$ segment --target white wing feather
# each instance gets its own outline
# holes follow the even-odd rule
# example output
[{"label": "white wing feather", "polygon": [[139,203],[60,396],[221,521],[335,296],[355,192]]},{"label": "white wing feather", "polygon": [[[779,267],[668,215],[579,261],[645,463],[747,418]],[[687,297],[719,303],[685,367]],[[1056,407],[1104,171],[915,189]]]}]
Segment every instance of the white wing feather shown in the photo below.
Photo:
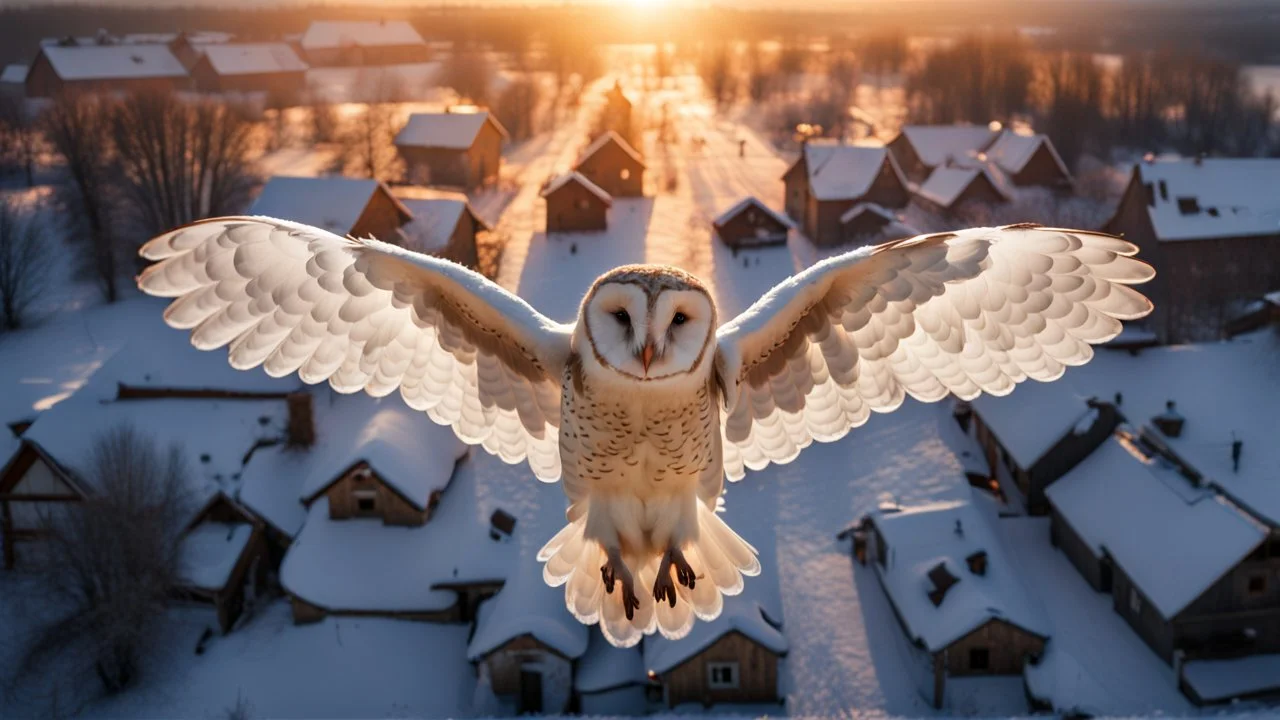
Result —
[{"label": "white wing feather", "polygon": [[1121,331],[1121,321],[1144,317],[1153,308],[1149,300],[1127,286],[1144,282],[1155,276],[1151,267],[1133,258],[1138,248],[1118,238],[1098,233],[1020,225],[924,236],[859,250],[821,262],[779,285],[717,332],[717,371],[727,407],[723,422],[725,472],[732,481],[742,478],[744,469],[789,462],[813,441],[831,442],[866,422],[871,412],[892,412],[909,396],[935,402],[950,393],[967,400],[983,392],[1004,396],[1025,379],[1056,380],[1067,366],[1081,365],[1092,358],[1092,344],[1108,341]]},{"label": "white wing feather", "polygon": [[263,217],[228,217],[199,222],[159,236],[142,246],[141,256],[156,262],[139,275],[139,287],[148,294],[176,298],[164,313],[172,327],[192,330],[192,344],[206,350],[229,345],[229,363],[242,370],[260,366],[276,378],[296,372],[311,385],[327,380],[335,390],[348,394],[362,390],[380,398],[399,388],[406,403],[511,464],[527,459],[538,478],[552,481],[560,476],[558,445],[560,378],[569,350],[571,328],[550,321],[520,299],[467,268],[373,240],[350,240],[310,226]]}]

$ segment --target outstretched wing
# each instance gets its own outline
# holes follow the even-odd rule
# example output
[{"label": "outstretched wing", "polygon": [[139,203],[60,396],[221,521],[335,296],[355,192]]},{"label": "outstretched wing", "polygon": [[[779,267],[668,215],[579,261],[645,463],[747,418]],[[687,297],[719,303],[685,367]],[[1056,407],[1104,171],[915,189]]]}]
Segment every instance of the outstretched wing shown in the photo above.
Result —
[{"label": "outstretched wing", "polygon": [[538,478],[551,482],[560,476],[557,432],[560,408],[560,379],[569,350],[571,328],[547,319],[518,297],[462,266],[373,240],[347,239],[310,226],[263,217],[227,217],[198,222],[156,237],[141,248],[141,256],[156,261],[138,277],[139,288],[151,295],[176,298],[164,314],[172,327],[192,330],[192,344],[205,351],[229,344],[229,363],[240,370],[260,366],[276,378],[295,372],[312,385],[326,380],[340,393],[364,391],[379,398],[399,389],[406,403],[511,464],[526,459]]},{"label": "outstretched wing", "polygon": [[907,395],[929,403],[952,393],[966,400],[984,392],[1003,396],[1027,378],[1048,382],[1061,376],[1066,366],[1081,365],[1092,357],[1091,345],[1109,340],[1121,332],[1121,321],[1143,317],[1153,309],[1149,300],[1129,287],[1154,277],[1153,268],[1133,258],[1138,248],[1116,237],[1092,232],[1019,225],[930,235],[864,248],[821,262],[775,287],[744,313],[717,330],[717,372],[727,408],[723,423],[725,469],[730,479],[741,479],[745,469],[792,461],[811,441],[835,441],[867,420],[871,411],[888,412],[899,407]]}]

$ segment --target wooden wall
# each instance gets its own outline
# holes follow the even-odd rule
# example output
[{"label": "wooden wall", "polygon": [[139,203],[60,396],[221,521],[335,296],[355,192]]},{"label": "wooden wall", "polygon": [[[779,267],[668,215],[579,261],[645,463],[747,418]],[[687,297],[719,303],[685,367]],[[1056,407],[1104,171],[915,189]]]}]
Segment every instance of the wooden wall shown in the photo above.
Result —
[{"label": "wooden wall", "polygon": [[886,146],[893,154],[905,176],[915,182],[923,182],[931,172],[932,168],[924,164],[909,141],[904,133],[900,133]]},{"label": "wooden wall", "polygon": [[749,205],[716,229],[718,235],[723,242],[733,248],[750,247],[775,244],[783,244],[787,241],[788,228],[768,213],[753,205]]},{"label": "wooden wall", "polygon": [[886,218],[874,212],[866,211],[849,221],[843,223],[843,239],[845,244],[852,244],[872,238],[878,238],[880,231],[890,222]]},{"label": "wooden wall", "polygon": [[[662,675],[668,706],[689,702],[697,702],[707,705],[715,703],[754,703],[778,701],[777,672],[778,656],[735,630],[725,635],[700,653]],[[707,664],[714,662],[737,662],[739,671],[739,687],[735,689],[710,689]]]},{"label": "wooden wall", "polygon": [[809,202],[806,163],[802,155],[801,159],[794,164],[783,176],[785,191],[785,212],[801,229],[804,234],[809,235],[809,229],[806,223],[806,215]]},{"label": "wooden wall", "polygon": [[600,198],[577,182],[570,181],[546,196],[546,232],[575,232],[602,231],[608,228],[608,207]]},{"label": "wooden wall", "polygon": [[1071,427],[1027,472],[1029,478],[1026,502],[1028,514],[1043,515],[1049,512],[1049,505],[1044,493],[1047,488],[1086,458],[1111,436],[1120,421],[1120,416],[1115,406],[1107,402],[1092,401],[1089,405],[1098,412],[1097,420],[1086,432],[1078,434]]},{"label": "wooden wall", "polygon": [[1085,542],[1056,507],[1050,507],[1050,538],[1053,545],[1063,552],[1088,583],[1098,592],[1109,592],[1111,588],[1109,562],[1095,555],[1089,545]]},{"label": "wooden wall", "polygon": [[644,166],[638,162],[619,145],[615,142],[609,142],[600,147],[595,153],[585,158],[576,166],[576,170],[603,189],[613,197],[637,197],[643,195],[643,186]]},{"label": "wooden wall", "polygon": [[470,211],[464,211],[460,216],[458,222],[450,236],[449,243],[442,252],[441,256],[473,269],[478,269],[479,260],[476,239],[480,227]]},{"label": "wooden wall", "polygon": [[[1130,578],[1119,565],[1112,564],[1113,582],[1113,606],[1116,612],[1122,616],[1155,653],[1168,662],[1172,662],[1174,643],[1173,624],[1161,616],[1155,607],[1140,589],[1135,586]],[[1140,607],[1135,611],[1131,605],[1130,590],[1136,591]]]},{"label": "wooden wall", "polygon": [[[419,526],[428,522],[435,502],[429,499],[426,509],[418,509],[389,487],[375,472],[370,472],[368,464],[361,462],[352,467],[340,478],[323,492],[328,499],[330,519],[337,520],[352,518],[380,518],[386,525]],[[375,508],[371,511],[360,511],[356,491],[375,491]]]},{"label": "wooden wall", "polygon": [[1042,142],[1024,166],[1022,170],[1009,177],[1016,186],[1036,186],[1061,190],[1070,189],[1072,179],[1064,174],[1056,162],[1046,144]]},{"label": "wooden wall", "polygon": [[402,211],[394,199],[380,186],[372,195],[365,209],[350,230],[351,235],[358,238],[372,237],[390,243],[399,244],[397,232],[409,219]]},{"label": "wooden wall", "polygon": [[[945,651],[945,669],[950,676],[995,675],[1016,675],[1021,674],[1028,659],[1039,658],[1044,651],[1045,642],[1043,638],[1001,620],[993,619],[947,647]],[[984,669],[973,667],[971,663],[973,650],[987,650],[988,667]]]},{"label": "wooden wall", "polygon": [[437,185],[470,189],[473,185],[471,175],[471,159],[467,150],[397,146],[398,152],[405,162],[406,168],[406,178],[409,182],[420,185]]}]

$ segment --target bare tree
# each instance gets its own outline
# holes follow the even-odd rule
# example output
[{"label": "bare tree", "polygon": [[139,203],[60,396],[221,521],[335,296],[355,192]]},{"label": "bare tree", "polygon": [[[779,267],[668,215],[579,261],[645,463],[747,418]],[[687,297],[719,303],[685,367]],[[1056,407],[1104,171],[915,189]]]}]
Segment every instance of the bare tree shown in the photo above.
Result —
[{"label": "bare tree", "polygon": [[34,172],[42,138],[35,119],[28,111],[22,99],[3,95],[0,99],[0,163],[12,167],[17,167],[22,172],[27,186],[31,188],[35,184]]},{"label": "bare tree", "polygon": [[510,132],[512,139],[517,141],[529,138],[536,132],[535,123],[540,94],[538,84],[534,78],[525,75],[518,78],[505,88],[499,97],[494,109],[499,122]]},{"label": "bare tree", "polygon": [[336,141],[340,134],[340,119],[335,107],[329,101],[315,101],[310,108],[311,143],[328,143]]},{"label": "bare tree", "polygon": [[344,173],[351,176],[372,178],[386,181],[397,180],[404,174],[403,164],[394,145],[394,138],[398,128],[399,107],[391,103],[380,102],[367,104],[364,111],[348,121],[342,135]]},{"label": "bare tree", "polygon": [[143,236],[150,236],[199,219],[238,212],[244,209],[258,180],[250,158],[253,125],[241,111],[227,104],[211,101],[185,102],[168,93],[144,93],[130,96],[113,109],[111,128],[123,178],[124,199],[137,231]]},{"label": "bare tree", "polygon": [[12,330],[21,327],[25,311],[45,286],[48,275],[46,260],[48,256],[44,238],[38,226],[28,218],[21,217],[10,202],[0,199],[0,309],[5,327]]},{"label": "bare tree", "polygon": [[112,103],[99,97],[83,94],[67,94],[57,97],[43,115],[45,135],[62,160],[66,177],[57,194],[72,237],[82,239],[89,244],[91,251],[86,257],[92,274],[98,282],[108,303],[118,299],[119,243],[114,211],[119,194],[117,179],[112,172],[115,156],[111,142]]},{"label": "bare tree", "polygon": [[493,69],[482,51],[469,44],[456,47],[444,70],[443,84],[451,88],[463,99],[474,104],[483,105],[488,103],[490,82],[493,76]]},{"label": "bare tree", "polygon": [[96,676],[102,691],[113,695],[131,686],[137,679],[169,602],[171,589],[181,580],[180,538],[191,509],[185,483],[186,463],[176,446],[166,451],[128,425],[104,433],[95,440],[86,479],[97,492],[82,502],[65,505],[45,518],[47,554],[38,569],[41,604],[46,610],[45,623],[32,634],[16,683],[39,685],[54,675],[82,690],[92,684],[83,681]]}]

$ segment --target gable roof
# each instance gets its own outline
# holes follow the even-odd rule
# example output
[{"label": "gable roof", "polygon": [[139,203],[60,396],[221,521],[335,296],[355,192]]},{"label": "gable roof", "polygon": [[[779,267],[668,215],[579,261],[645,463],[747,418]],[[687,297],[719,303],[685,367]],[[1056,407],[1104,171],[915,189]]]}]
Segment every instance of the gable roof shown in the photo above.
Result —
[{"label": "gable roof", "polygon": [[315,49],[360,46],[370,47],[376,46],[419,45],[425,46],[425,41],[411,24],[403,20],[391,21],[313,21],[302,36],[301,45],[304,49]]},{"label": "gable roof", "polygon": [[724,598],[724,606],[720,616],[711,621],[696,620],[689,634],[679,640],[671,640],[660,635],[647,636],[643,642],[644,662],[646,670],[657,674],[663,674],[687,662],[725,636],[735,632],[777,655],[785,655],[789,649],[789,642],[776,623],[769,618],[759,603],[747,597],[739,595]]},{"label": "gable roof", "polygon": [[939,166],[934,169],[926,180],[915,190],[918,195],[944,208],[950,208],[971,185],[984,179],[989,182],[994,190],[1002,196],[1007,198],[1007,194],[985,168],[977,167]]},{"label": "gable roof", "polygon": [[57,76],[64,80],[91,80],[153,78],[179,78],[188,76],[187,70],[165,45],[138,45],[44,46],[39,51],[48,61]]},{"label": "gable roof", "polygon": [[806,142],[802,158],[814,198],[821,201],[858,199],[869,191],[885,162],[889,164],[895,174],[905,187],[906,183],[896,161],[884,146],[871,146],[848,145],[825,139]]},{"label": "gable roof", "polygon": [[1123,428],[1045,491],[1051,503],[1097,557],[1107,552],[1167,620],[1173,618],[1268,537],[1267,529],[1208,488],[1197,487],[1180,474],[1173,464],[1136,440],[1133,432]]},{"label": "gable roof", "polygon": [[586,652],[590,633],[593,629],[575,619],[566,608],[564,588],[548,586],[543,579],[539,564],[523,557],[519,567],[498,594],[483,603],[478,614],[475,631],[467,648],[468,660],[478,661],[512,640],[527,634],[568,659],[579,658]]},{"label": "gable roof", "polygon": [[1150,203],[1147,208],[1156,237],[1163,241],[1191,240],[1220,237],[1239,237],[1280,234],[1280,195],[1274,191],[1280,184],[1280,159],[1229,159],[1207,158],[1202,160],[1185,159],[1144,161],[1135,166],[1135,173],[1141,183],[1150,185]]},{"label": "gable roof", "polygon": [[464,214],[470,215],[478,231],[486,231],[491,229],[475,211],[464,194],[427,188],[407,187],[397,187],[392,192],[414,217],[399,229],[406,248],[420,252],[431,253],[440,251],[447,247],[460,220]]},{"label": "gable roof", "polygon": [[244,43],[242,44],[211,44],[202,48],[202,53],[208,60],[213,70],[221,75],[241,75],[306,71],[309,67],[297,55],[291,46],[285,43]]},{"label": "gable roof", "polygon": [[1090,418],[1097,418],[1097,410],[1089,406],[1088,397],[1079,393],[1067,377],[1053,382],[1029,382],[1020,384],[1008,395],[999,397],[984,393],[970,401],[970,405],[1022,469],[1029,470],[1062,438],[1073,432],[1086,432],[1092,425]]},{"label": "gable roof", "polygon": [[596,153],[608,145],[616,145],[642,168],[646,167],[642,157],[629,143],[616,132],[612,130],[608,130],[600,135],[585,148],[576,164],[575,169]]},{"label": "gable roof", "polygon": [[[953,500],[906,508],[884,508],[867,516],[887,543],[888,555],[885,566],[875,565],[885,590],[911,638],[921,642],[931,652],[940,650],[995,619],[1047,639],[1050,628],[1039,607],[1033,603],[1003,553],[1003,547],[989,523],[995,509],[965,501]],[[941,576],[940,565],[954,581],[936,605],[929,596],[937,584],[929,575]],[[980,576],[969,569],[966,559],[978,552],[986,552],[986,572]]]},{"label": "gable roof", "polygon": [[332,176],[320,177],[273,176],[265,185],[250,209],[251,214],[301,222],[341,235],[349,234],[377,192],[384,192],[406,217],[412,218],[412,214],[389,190],[381,181],[370,179],[358,179]]},{"label": "gable roof", "polygon": [[20,84],[25,82],[28,71],[28,66],[24,64],[9,64],[4,67],[0,74],[0,83],[11,83]]},{"label": "gable roof", "polygon": [[897,215],[893,212],[876,203],[864,202],[860,202],[853,206],[840,217],[840,222],[845,225],[865,213],[871,213],[891,222],[899,221]]},{"label": "gable roof", "polygon": [[717,216],[712,222],[713,226],[719,228],[750,207],[759,209],[780,224],[789,229],[795,229],[795,223],[788,217],[770,208],[757,198],[753,196],[746,196]]},{"label": "gable roof", "polygon": [[972,125],[907,125],[902,128],[901,132],[924,164],[933,167],[943,165],[950,159],[958,160],[967,156],[971,153],[985,149],[996,137],[998,133],[986,126]]},{"label": "gable roof", "polygon": [[231,523],[205,522],[187,531],[180,540],[179,554],[180,558],[179,576],[183,583],[190,587],[214,591],[224,589],[238,560],[242,555],[253,534],[254,526],[247,522]]},{"label": "gable roof", "polygon": [[1064,177],[1070,178],[1071,174],[1051,141],[1044,134],[1024,134],[1005,130],[985,152],[986,157],[1003,171],[1014,174],[1022,171],[1030,160],[1041,147],[1045,147]]},{"label": "gable roof", "polygon": [[543,198],[548,197],[571,183],[580,185],[603,202],[607,207],[612,205],[612,198],[607,192],[577,171],[570,171],[553,178],[540,193]]},{"label": "gable roof", "polygon": [[509,138],[507,131],[488,111],[473,112],[413,113],[409,118],[406,124],[395,137],[394,142],[396,146],[461,150],[470,148],[474,143],[481,129],[486,123],[490,123],[504,138]]}]

